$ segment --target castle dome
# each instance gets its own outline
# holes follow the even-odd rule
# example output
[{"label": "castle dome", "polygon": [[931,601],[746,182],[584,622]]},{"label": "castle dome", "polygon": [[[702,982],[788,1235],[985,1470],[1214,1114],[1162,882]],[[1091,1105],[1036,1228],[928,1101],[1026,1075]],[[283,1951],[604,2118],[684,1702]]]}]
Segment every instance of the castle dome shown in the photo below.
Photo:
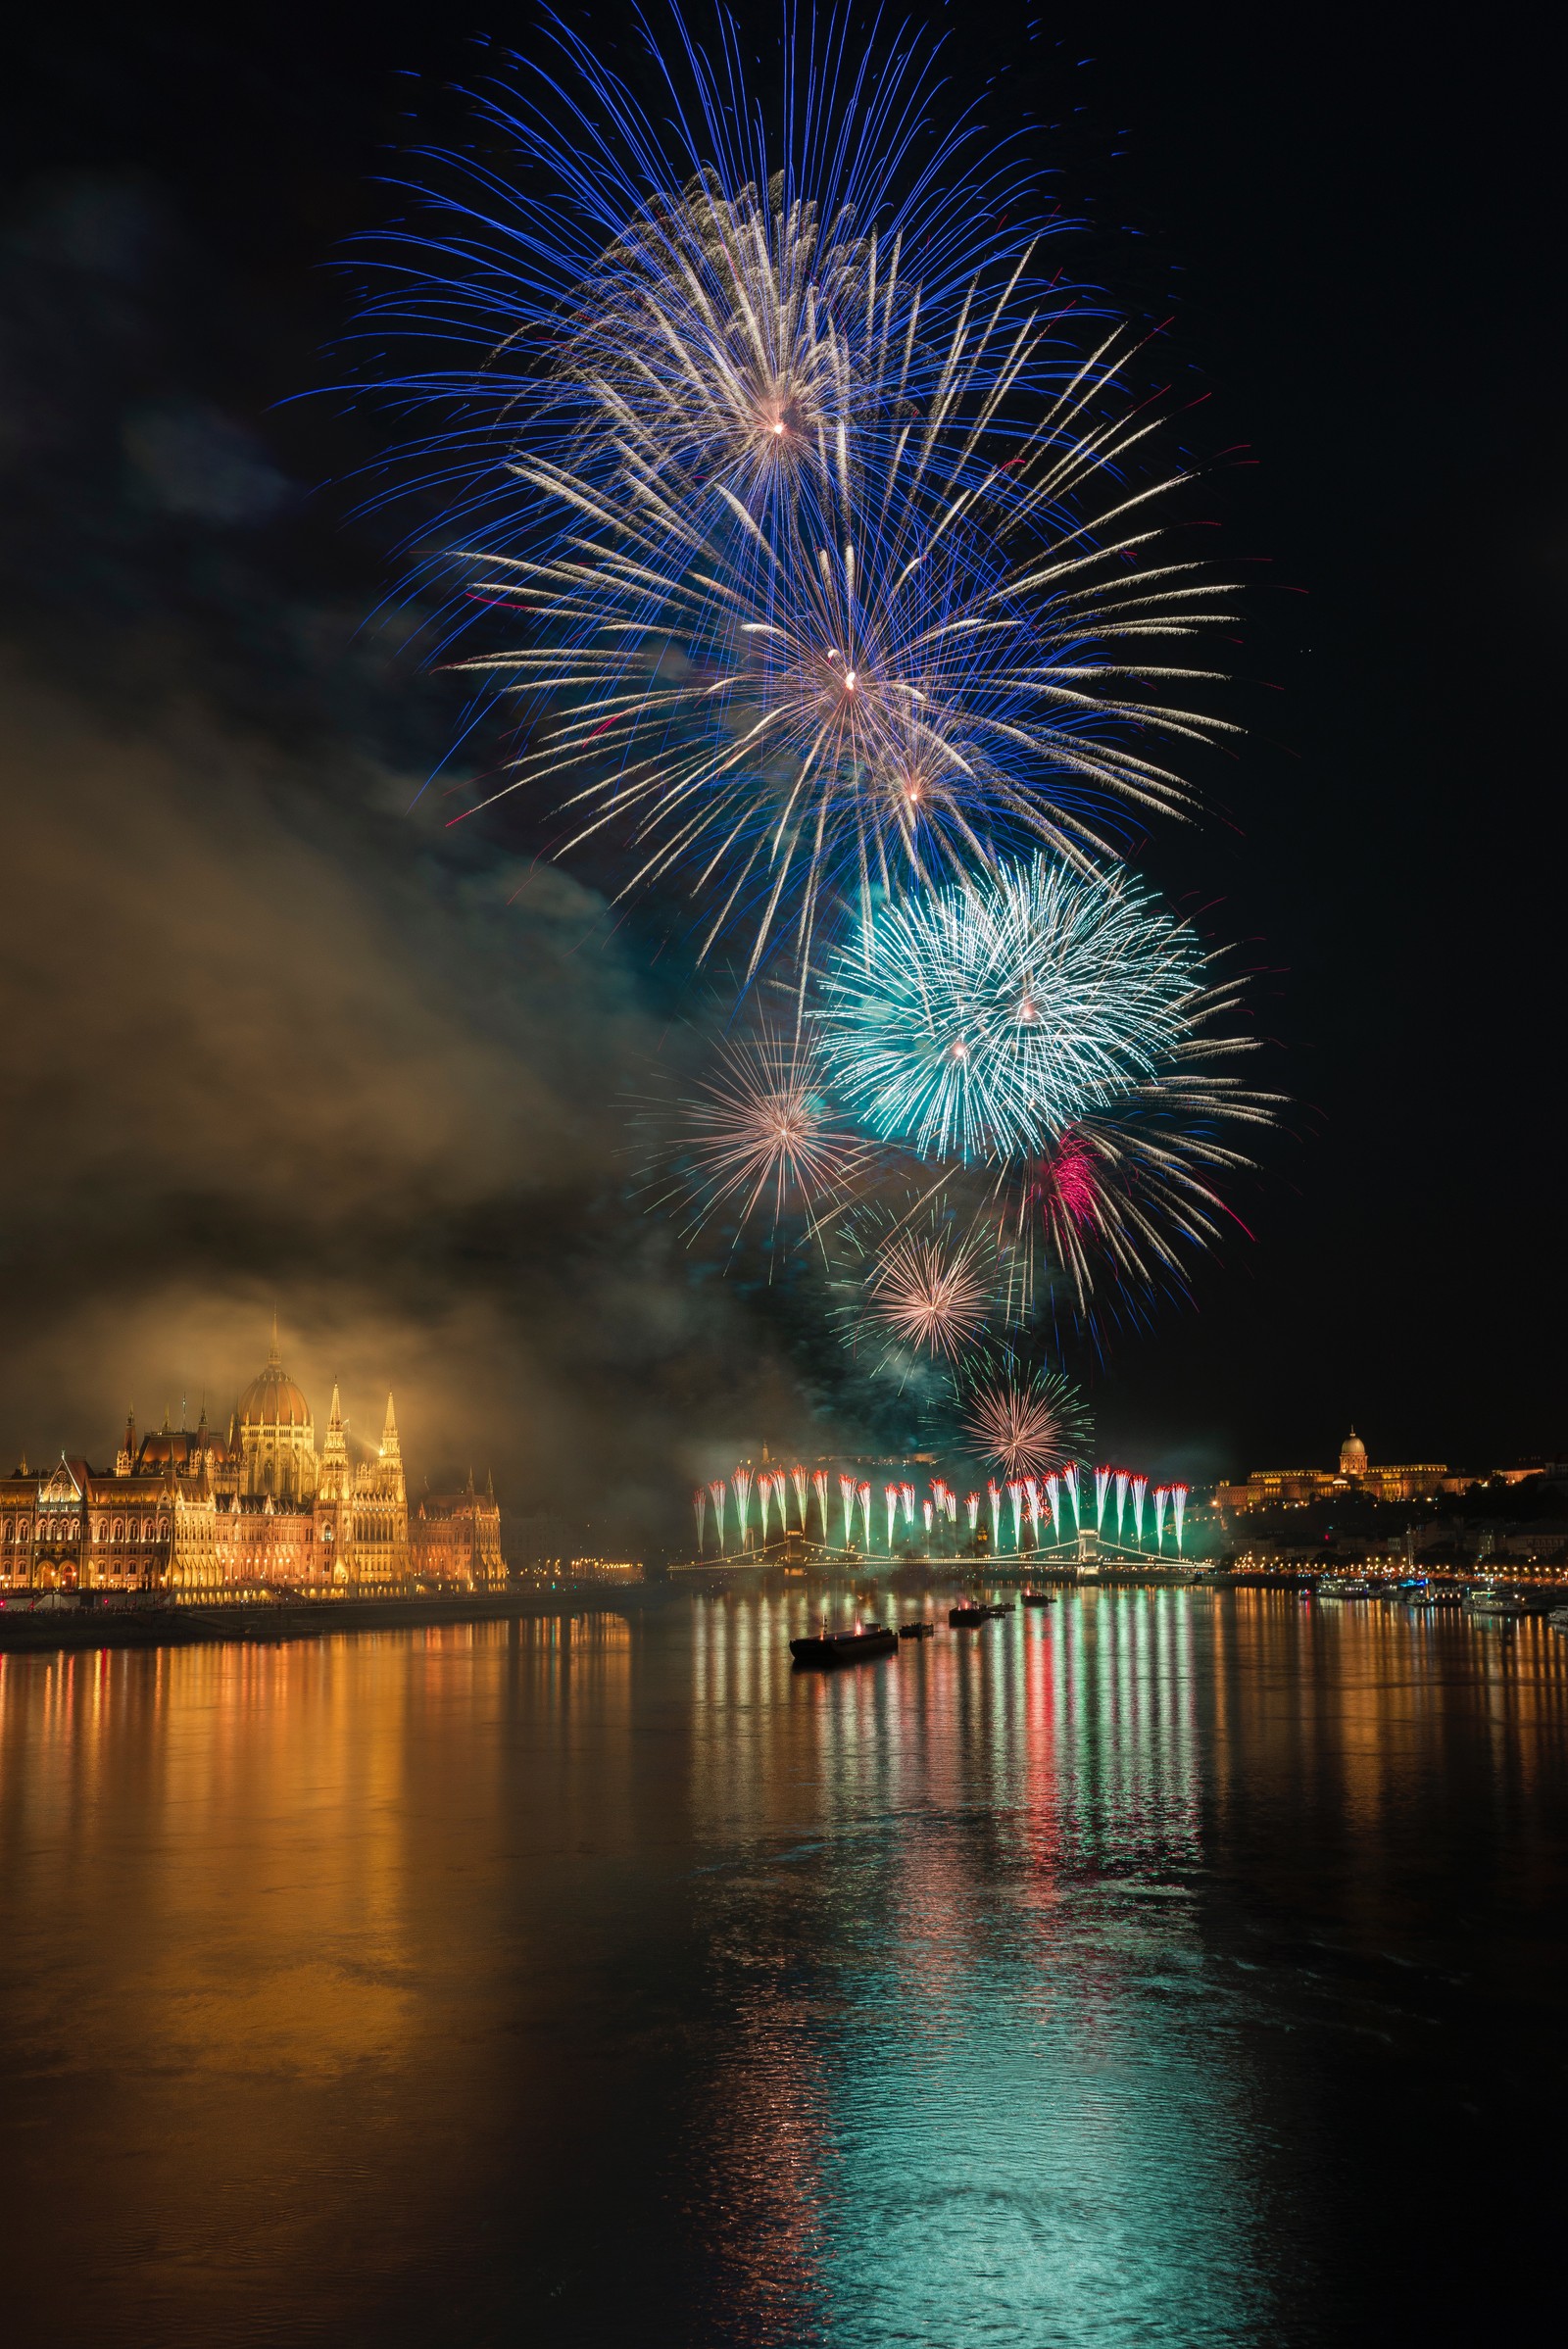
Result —
[{"label": "castle dome", "polygon": [[240,1427],[308,1427],[313,1423],[310,1407],[301,1390],[288,1376],[274,1352],[264,1369],[243,1392],[236,1408]]},{"label": "castle dome", "polygon": [[1340,1460],[1340,1474],[1347,1477],[1358,1477],[1367,1474],[1368,1458],[1365,1444],[1352,1428],[1341,1447]]}]

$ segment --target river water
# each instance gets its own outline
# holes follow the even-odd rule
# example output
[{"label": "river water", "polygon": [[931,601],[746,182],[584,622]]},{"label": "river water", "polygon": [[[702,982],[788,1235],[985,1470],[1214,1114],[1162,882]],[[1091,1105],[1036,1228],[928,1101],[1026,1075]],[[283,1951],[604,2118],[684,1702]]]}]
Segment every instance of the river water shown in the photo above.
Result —
[{"label": "river water", "polygon": [[824,2349],[1377,2343],[1490,2336],[1555,2304],[1568,2049],[1568,1643],[1546,1630],[1251,1592],[1099,1590],[954,1635],[832,1676],[792,1674],[785,1644],[806,1599],[677,1600],[646,1612],[287,1643],[0,1659],[0,2303],[9,2343],[185,2345],[822,2344]]}]

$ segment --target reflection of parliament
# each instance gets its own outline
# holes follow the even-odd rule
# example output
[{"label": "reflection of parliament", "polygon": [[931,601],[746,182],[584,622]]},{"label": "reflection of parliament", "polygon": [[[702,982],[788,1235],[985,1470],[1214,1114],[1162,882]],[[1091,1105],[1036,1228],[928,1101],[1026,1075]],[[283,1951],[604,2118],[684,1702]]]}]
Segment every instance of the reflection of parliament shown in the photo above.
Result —
[{"label": "reflection of parliament", "polygon": [[421,1494],[411,1513],[392,1397],[378,1444],[368,1447],[351,1439],[336,1386],[319,1452],[310,1405],[281,1364],[274,1337],[270,1359],[235,1403],[225,1438],[210,1428],[204,1408],[197,1428],[139,1435],[129,1417],[112,1475],[96,1472],[83,1458],[68,1457],[39,1475],[24,1462],[0,1484],[0,1587],[213,1591],[276,1588],[375,1591],[430,1583],[485,1590],[505,1584],[498,1507],[490,1488],[437,1495]]}]

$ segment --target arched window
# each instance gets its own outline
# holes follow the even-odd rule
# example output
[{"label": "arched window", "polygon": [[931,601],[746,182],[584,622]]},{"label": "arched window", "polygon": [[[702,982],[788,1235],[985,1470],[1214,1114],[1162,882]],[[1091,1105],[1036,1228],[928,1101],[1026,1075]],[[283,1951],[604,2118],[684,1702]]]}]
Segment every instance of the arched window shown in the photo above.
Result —
[{"label": "arched window", "polygon": [[114,1523],[112,1540],[118,1542],[124,1541],[124,1522],[117,1519]]},{"label": "arched window", "polygon": [[166,1518],[160,1517],[157,1522],[157,1538],[162,1541],[167,1539],[168,1531],[168,1526]]}]

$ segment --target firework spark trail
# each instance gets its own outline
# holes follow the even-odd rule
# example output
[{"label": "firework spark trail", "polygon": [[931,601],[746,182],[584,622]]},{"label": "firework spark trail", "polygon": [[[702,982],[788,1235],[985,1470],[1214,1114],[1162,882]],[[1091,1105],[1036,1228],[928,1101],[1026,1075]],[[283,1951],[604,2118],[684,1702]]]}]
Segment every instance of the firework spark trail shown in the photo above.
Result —
[{"label": "firework spark trail", "polygon": [[884,1488],[884,1496],[887,1522],[886,1548],[890,1556],[893,1551],[895,1528],[899,1502],[899,1489],[895,1486],[890,1485]]},{"label": "firework spark trail", "polygon": [[1221,1136],[1227,1126],[1268,1127],[1276,1121],[1282,1096],[1252,1090],[1203,1064],[1207,1059],[1251,1050],[1255,1040],[1242,1036],[1210,1036],[1203,1025],[1217,1009],[1235,1004],[1235,989],[1212,990],[1192,1005],[1194,1036],[1183,1063],[1142,1085],[1063,1137],[1055,1149],[1000,1171],[993,1192],[999,1242],[1010,1266],[1008,1309],[1025,1319],[1048,1294],[1055,1306],[1055,1275],[1065,1276],[1065,1304],[1081,1325],[1093,1329],[1104,1310],[1095,1302],[1102,1271],[1111,1274],[1119,1309],[1141,1319],[1139,1300],[1162,1292],[1183,1298],[1190,1293],[1184,1251],[1204,1251],[1235,1219],[1215,1186],[1217,1178],[1251,1169],[1252,1158]]},{"label": "firework spark trail", "polygon": [[980,1503],[980,1495],[976,1492],[972,1492],[965,1496],[964,1504],[969,1532],[972,1542],[977,1532]]},{"label": "firework spark trail", "polygon": [[1111,1471],[1105,1467],[1096,1467],[1095,1474],[1096,1534],[1102,1533],[1107,1491],[1111,1480]]},{"label": "firework spark trail", "polygon": [[[559,20],[532,98],[486,103],[486,160],[443,159],[463,178],[425,246],[416,225],[387,240],[391,282],[365,321],[374,337],[425,323],[459,362],[388,386],[404,409],[427,405],[440,423],[408,457],[447,498],[438,565],[473,564],[453,612],[519,611],[532,621],[526,643],[462,664],[522,694],[531,740],[504,790],[539,784],[582,810],[578,839],[611,816],[627,822],[644,855],[630,888],[679,869],[705,903],[722,898],[709,941],[736,919],[754,927],[753,965],[790,920],[803,962],[823,889],[861,901],[893,871],[927,875],[963,866],[998,827],[1056,843],[1094,838],[1085,809],[1122,798],[1141,807],[1182,805],[1184,786],[1145,754],[1161,735],[1178,742],[1232,730],[1147,697],[1209,672],[1161,662],[1152,648],[1222,620],[1193,563],[1160,558],[1158,501],[1188,476],[1139,480],[1155,421],[1117,381],[1131,344],[1115,330],[1085,356],[1056,331],[1082,291],[1046,280],[1026,157],[944,180],[974,123],[950,135],[894,196],[926,118],[933,51],[916,37],[888,57],[851,44],[848,14],[836,14],[806,73],[793,25],[786,38],[784,133],[770,146],[730,33],[718,67],[685,33],[653,63],[693,85],[666,131]],[[578,95],[564,115],[561,72]]]},{"label": "firework spark trail", "polygon": [[1117,1471],[1114,1478],[1116,1502],[1116,1540],[1119,1544],[1123,1539],[1124,1510],[1129,1481],[1127,1472]]},{"label": "firework spark trail", "polygon": [[858,1501],[864,1528],[864,1549],[869,1554],[871,1547],[871,1491],[868,1483],[863,1483],[858,1487]]},{"label": "firework spark trail", "polygon": [[700,1555],[704,1546],[708,1494],[706,1489],[699,1485],[694,1491],[692,1497],[694,1514],[696,1522],[696,1545]]},{"label": "firework spark trail", "polygon": [[895,1238],[876,1259],[866,1290],[868,1312],[897,1336],[934,1354],[954,1351],[984,1327],[991,1310],[993,1282],[986,1249],[976,1238],[962,1239],[906,1232]]},{"label": "firework spark trail", "polygon": [[765,1548],[768,1539],[768,1522],[773,1491],[771,1474],[764,1474],[758,1481],[757,1489],[759,1502],[761,1545]]},{"label": "firework spark trail", "polygon": [[1177,1484],[1172,1489],[1172,1509],[1177,1549],[1181,1553],[1183,1542],[1183,1524],[1188,1489],[1185,1485]]},{"label": "firework spark trail", "polygon": [[1131,1479],[1131,1490],[1133,1501],[1136,1542],[1141,1548],[1143,1541],[1144,1510],[1149,1482],[1147,1476],[1136,1476]]},{"label": "firework spark trail", "polygon": [[753,1482],[752,1472],[745,1468],[736,1468],[730,1483],[734,1496],[737,1527],[737,1537],[740,1547],[744,1550],[747,1541],[749,1504]]},{"label": "firework spark trail", "polygon": [[674,553],[742,508],[765,545],[801,511],[819,525],[848,474],[847,434],[880,479],[899,461],[940,496],[961,486],[968,508],[1005,506],[1010,519],[1062,497],[1061,481],[1016,461],[1036,440],[1056,451],[1054,471],[1115,468],[1110,447],[1077,448],[1060,423],[1088,372],[1053,332],[1066,311],[1085,315],[1083,290],[1048,273],[1048,240],[1072,223],[1044,214],[1025,150],[986,140],[974,117],[960,118],[929,145],[940,43],[900,27],[891,47],[837,10],[786,19],[780,104],[753,97],[735,28],[720,21],[716,57],[700,48],[677,11],[662,35],[643,25],[655,95],[650,106],[560,18],[547,18],[531,56],[512,61],[514,79],[474,100],[480,138],[469,154],[419,153],[431,184],[412,189],[423,216],[361,246],[384,277],[362,321],[379,351],[414,334],[433,339],[439,363],[383,384],[400,413],[429,411],[433,429],[403,454],[416,484],[444,492],[450,517],[499,547],[543,542],[536,470],[575,524],[633,507]]},{"label": "firework spark trail", "polygon": [[1081,1529],[1081,1504],[1078,1469],[1076,1463],[1068,1463],[1061,1471],[1063,1484],[1067,1493],[1072,1510],[1075,1533]]},{"label": "firework spark trail", "polygon": [[727,1487],[724,1480],[713,1480],[709,1487],[714,1514],[716,1546],[721,1553],[724,1546],[724,1526]]},{"label": "firework spark trail", "polygon": [[1078,586],[1079,548],[1058,595],[1035,610],[1031,581],[978,571],[976,551],[955,539],[927,559],[922,516],[906,514],[872,538],[848,514],[831,544],[769,567],[764,598],[718,550],[649,586],[651,554],[622,515],[612,544],[562,567],[501,563],[485,593],[530,579],[555,615],[552,639],[456,662],[515,692],[531,741],[507,782],[479,806],[520,789],[542,789],[578,821],[563,852],[613,822],[642,857],[619,894],[679,875],[704,905],[703,955],[727,929],[751,931],[750,972],[779,944],[805,968],[814,931],[854,904],[868,923],[877,891],[972,874],[996,846],[1044,847],[1072,857],[1106,847],[1089,812],[1124,800],[1147,811],[1181,812],[1187,798],[1176,775],[1121,743],[1129,728],[1141,743],[1225,732],[1218,722],[1131,696],[1123,687],[1207,680],[1214,671],[1157,663],[1138,644],[1151,634],[1184,635],[1232,615],[1198,607],[1202,588],[1188,587],[1180,613],[1137,613],[1161,599],[1147,568]]},{"label": "firework spark trail", "polygon": [[902,1508],[906,1525],[912,1529],[914,1519],[915,1490],[912,1484],[905,1483],[900,1487]]},{"label": "firework spark trail", "polygon": [[843,1515],[843,1547],[848,1548],[852,1545],[855,1510],[857,1503],[855,1480],[842,1474],[839,1479]]},{"label": "firework spark trail", "polygon": [[932,1532],[934,1519],[934,1510],[932,1501],[928,1497],[921,1502],[925,1534],[928,1547]]},{"label": "firework spark trail", "polygon": [[1087,1432],[1087,1416],[1077,1390],[1057,1374],[1042,1371],[1029,1373],[1004,1356],[999,1360],[982,1358],[967,1374],[964,1393],[966,1432],[983,1455],[1010,1474],[1047,1472],[1079,1452]]},{"label": "firework spark trail", "polygon": [[1000,1517],[1002,1498],[1001,1491],[996,1481],[990,1481],[987,1488],[991,1528],[992,1548],[996,1549],[1000,1543]]},{"label": "firework spark trail", "polygon": [[804,1466],[798,1464],[790,1471],[797,1501],[800,1532],[804,1535],[807,1525],[807,1508],[808,1477]]},{"label": "firework spark trail", "polygon": [[1039,1480],[1032,1475],[1022,1480],[1031,1531],[1032,1542],[1037,1549],[1040,1543],[1041,1514],[1041,1496]]},{"label": "firework spark trail", "polygon": [[675,1186],[690,1209],[686,1235],[695,1239],[718,1214],[732,1215],[739,1230],[760,1213],[771,1229],[788,1218],[818,1219],[845,1199],[874,1153],[863,1138],[841,1121],[830,1107],[820,1051],[809,1035],[785,1035],[761,1025],[754,1033],[719,1044],[716,1069],[677,1110],[671,1139],[660,1139],[659,1158],[671,1161]]},{"label": "firework spark trail", "polygon": [[[826,1471],[818,1470],[811,1475],[811,1486],[816,1497],[821,1542],[826,1545],[830,1539],[828,1512],[829,1478]],[[803,1512],[803,1527],[805,1521]]]},{"label": "firework spark trail", "polygon": [[1168,1496],[1167,1488],[1156,1488],[1153,1493],[1153,1498],[1156,1540],[1156,1551],[1162,1551],[1164,1525]]},{"label": "firework spark trail", "polygon": [[1048,1499],[1047,1518],[1053,1529],[1053,1539],[1059,1542],[1063,1537],[1064,1529],[1062,1524],[1058,1487],[1059,1483],[1058,1475],[1053,1471],[1045,1480]]},{"label": "firework spark trail", "polygon": [[1020,1481],[1009,1480],[1006,1489],[1011,1517],[1012,1546],[1016,1553],[1021,1547],[1021,1518],[1025,1492]]},{"label": "firework spark trail", "polygon": [[1163,1073],[1188,1044],[1194,1008],[1208,995],[1203,957],[1196,938],[1128,880],[1038,856],[950,888],[884,903],[829,964],[820,1027],[828,1062],[846,1101],[872,1131],[920,1154],[1010,1162],[1052,1146],[1069,1127]]}]

